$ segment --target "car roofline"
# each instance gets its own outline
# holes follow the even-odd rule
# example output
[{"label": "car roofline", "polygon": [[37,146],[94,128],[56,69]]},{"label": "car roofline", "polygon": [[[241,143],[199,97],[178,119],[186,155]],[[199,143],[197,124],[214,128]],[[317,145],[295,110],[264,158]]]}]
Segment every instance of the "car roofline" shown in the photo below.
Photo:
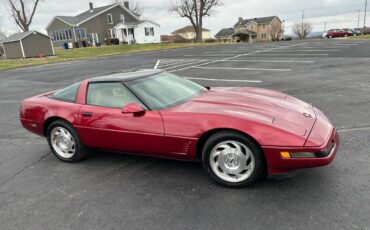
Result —
[{"label": "car roofline", "polygon": [[147,70],[143,69],[145,70],[141,70],[126,72],[122,72],[112,73],[93,78],[86,80],[90,83],[105,82],[127,82],[131,81],[145,78],[159,74],[164,72],[165,70],[156,69],[156,70],[150,69],[152,70]]}]

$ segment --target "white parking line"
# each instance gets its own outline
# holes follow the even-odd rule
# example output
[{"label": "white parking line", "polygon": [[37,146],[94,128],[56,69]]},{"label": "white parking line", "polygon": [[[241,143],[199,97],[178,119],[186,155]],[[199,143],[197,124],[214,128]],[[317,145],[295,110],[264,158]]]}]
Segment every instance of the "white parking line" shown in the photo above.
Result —
[{"label": "white parking line", "polygon": [[289,72],[292,70],[290,69],[275,69],[257,68],[242,68],[224,67],[194,67],[192,68],[201,69],[218,70],[242,70],[259,71],[268,71],[285,72]]},{"label": "white parking line", "polygon": [[309,49],[305,50],[298,50],[290,49],[292,50],[287,49],[285,50],[284,49],[284,53],[286,51],[291,52],[338,52],[342,50],[336,49],[324,50],[320,49],[314,50]]},{"label": "white parking line", "polygon": [[202,78],[186,77],[185,77],[186,79],[191,80],[197,80],[208,81],[212,81],[229,82],[239,82],[256,83],[262,83],[262,81],[256,80],[246,80],[230,79],[216,79]]},{"label": "white parking line", "polygon": [[192,65],[198,63],[206,62],[208,60],[197,60],[199,61],[195,61],[188,63],[186,63],[178,65],[167,67],[165,68],[166,70],[175,68],[184,66],[188,65]]},{"label": "white parking line", "polygon": [[352,128],[342,129],[338,129],[338,132],[341,133],[356,131],[366,131],[370,130],[370,127],[361,127],[357,128]]},{"label": "white parking line", "polygon": [[184,70],[189,69],[196,67],[203,66],[220,62],[227,60],[233,59],[245,56],[252,55],[264,52],[266,52],[277,49],[281,49],[288,48],[296,46],[298,46],[306,44],[307,43],[299,43],[297,44],[296,44],[288,46],[284,46],[272,48],[267,49],[263,50],[259,50],[252,52],[238,55],[222,59],[217,60],[204,63],[198,65],[190,66],[183,68],[170,71],[171,72],[175,72]]},{"label": "white parking line", "polygon": [[169,63],[171,64],[160,65],[160,67],[167,67],[174,66],[181,63],[181,64],[186,63],[195,63],[199,61],[200,60],[196,60],[192,59],[188,60],[181,59],[175,62]]},{"label": "white parking line", "polygon": [[276,53],[272,54],[256,54],[256,56],[289,56],[287,57],[294,56],[327,56],[330,54],[296,54],[280,53]]},{"label": "white parking line", "polygon": [[215,52],[203,52],[206,54],[212,54],[227,53],[240,53],[242,52],[238,50],[238,51],[223,50]]},{"label": "white parking line", "polygon": [[214,57],[227,56],[231,56],[235,55],[235,53],[231,54],[227,54],[223,53],[221,54],[217,54],[201,55],[184,55],[184,57]]},{"label": "white parking line", "polygon": [[266,63],[315,63],[315,61],[306,61],[290,60],[254,60],[256,59],[252,60],[248,60],[244,59],[245,60],[226,60],[222,62],[249,62]]}]

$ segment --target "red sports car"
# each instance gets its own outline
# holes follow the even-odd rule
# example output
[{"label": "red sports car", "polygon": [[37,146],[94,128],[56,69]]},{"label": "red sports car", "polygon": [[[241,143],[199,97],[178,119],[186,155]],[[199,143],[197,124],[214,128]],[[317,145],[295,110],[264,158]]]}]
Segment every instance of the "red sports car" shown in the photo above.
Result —
[{"label": "red sports car", "polygon": [[292,170],[326,165],[332,162],[338,149],[339,139],[336,130],[323,112],[309,104],[285,94],[265,89],[251,88],[206,88],[180,77],[161,70],[145,70],[135,72],[114,74],[85,80],[61,90],[40,95],[24,100],[20,110],[20,119],[23,126],[30,131],[47,138],[50,147],[55,156],[66,162],[77,162],[86,156],[91,148],[119,152],[192,161],[201,161],[207,173],[218,183],[232,187],[242,187],[250,185],[266,174],[271,175],[286,173]]}]

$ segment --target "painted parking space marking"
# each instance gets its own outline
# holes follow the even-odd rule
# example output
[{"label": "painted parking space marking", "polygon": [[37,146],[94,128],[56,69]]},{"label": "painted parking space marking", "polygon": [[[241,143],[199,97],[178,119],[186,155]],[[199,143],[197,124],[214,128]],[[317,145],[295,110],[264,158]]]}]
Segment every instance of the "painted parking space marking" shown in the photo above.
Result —
[{"label": "painted parking space marking", "polygon": [[221,62],[227,60],[229,60],[241,57],[254,55],[255,54],[266,52],[277,49],[283,49],[298,46],[306,44],[306,42],[302,42],[304,43],[300,43],[292,45],[286,46],[282,46],[260,50],[255,51],[247,53],[229,57],[208,62],[196,65],[186,67],[170,71],[171,72],[183,71],[184,70],[207,65]]},{"label": "painted parking space marking", "polygon": [[168,64],[165,63],[164,65],[160,65],[160,67],[165,67],[165,68],[178,65],[179,64],[195,63],[199,61],[199,60],[190,59],[188,60],[180,59],[176,61]]},{"label": "painted parking space marking", "polygon": [[208,62],[208,60],[197,60],[199,61],[194,61],[190,63],[186,63],[173,66],[167,67],[165,68],[166,70],[180,67],[188,65],[191,65],[204,62]]},{"label": "painted parking space marking", "polygon": [[286,52],[284,51],[291,52],[338,52],[342,50],[338,49],[325,49],[327,50],[319,49],[315,49],[317,50],[311,49],[295,50],[294,49],[288,50],[290,49],[287,49],[283,51]]},{"label": "painted parking space marking", "polygon": [[194,67],[192,68],[200,69],[217,70],[241,70],[258,71],[265,71],[282,72],[289,72],[292,70],[290,69],[276,69],[258,68],[249,68],[227,67],[205,67],[199,66],[201,67]]},{"label": "painted parking space marking", "polygon": [[217,79],[203,78],[189,77],[185,77],[185,79],[192,80],[210,81],[229,82],[237,82],[254,83],[262,83],[262,81],[258,80],[248,80],[232,79]]},{"label": "painted parking space marking", "polygon": [[287,57],[292,56],[329,56],[329,54],[296,54],[280,53],[269,54],[263,53],[265,54],[256,54],[256,56],[289,56]]},{"label": "painted parking space marking", "polygon": [[348,128],[337,129],[338,132],[341,133],[349,132],[360,131],[370,131],[370,126],[364,126],[364,127]]},{"label": "painted parking space marking", "polygon": [[232,56],[236,54],[227,54],[221,53],[223,54],[212,54],[206,55],[208,54],[204,55],[184,55],[184,57],[213,57],[228,56]]},{"label": "painted parking space marking", "polygon": [[249,60],[245,59],[241,60],[235,59],[236,60],[232,59],[234,60],[226,60],[222,62],[248,62],[265,63],[315,63],[315,61],[311,60],[303,61],[305,60],[261,60],[251,59]]}]

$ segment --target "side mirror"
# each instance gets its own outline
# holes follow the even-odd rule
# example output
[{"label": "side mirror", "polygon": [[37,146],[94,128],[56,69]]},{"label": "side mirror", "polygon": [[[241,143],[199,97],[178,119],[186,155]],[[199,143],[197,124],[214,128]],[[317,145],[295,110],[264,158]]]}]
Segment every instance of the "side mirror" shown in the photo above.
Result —
[{"label": "side mirror", "polygon": [[128,105],[127,105],[122,108],[122,113],[125,114],[129,114],[140,115],[145,113],[145,110],[136,103],[132,103]]}]

